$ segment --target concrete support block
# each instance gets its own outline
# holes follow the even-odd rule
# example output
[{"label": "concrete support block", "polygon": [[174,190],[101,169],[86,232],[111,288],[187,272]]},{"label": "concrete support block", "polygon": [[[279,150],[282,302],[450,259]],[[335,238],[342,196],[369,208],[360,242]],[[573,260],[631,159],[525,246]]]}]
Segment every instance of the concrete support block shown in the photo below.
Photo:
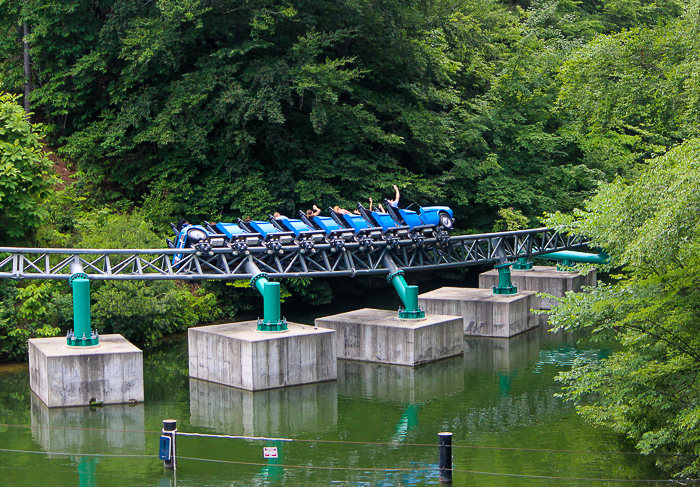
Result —
[{"label": "concrete support block", "polygon": [[[80,407],[48,408],[35,394],[31,394],[31,413],[32,439],[46,452],[67,453],[83,452],[90,453],[129,454],[145,452],[147,448],[145,433],[145,412],[143,403],[111,405],[93,408]],[[152,446],[149,441],[148,447],[152,452]]]},{"label": "concrete support block", "polygon": [[316,319],[316,325],[336,330],[338,358],[412,366],[427,363],[462,354],[463,350],[462,321],[459,316],[445,316],[427,315],[424,321],[401,321],[396,318],[397,312],[366,308],[364,309]]},{"label": "concrete support block", "polygon": [[337,382],[335,381],[253,392],[205,381],[190,378],[190,425],[209,428],[219,433],[235,435],[278,437],[294,437],[299,435],[320,433],[336,426],[338,418],[337,395]]},{"label": "concrete support block", "polygon": [[494,295],[491,289],[481,289],[444,287],[419,296],[419,305],[423,306],[427,313],[463,316],[463,331],[465,335],[499,337],[510,337],[539,325],[539,318],[530,310],[539,308],[539,298],[532,291],[524,291],[514,295]]},{"label": "concrete support block", "polygon": [[256,321],[234,323],[190,328],[188,334],[189,373],[190,377],[253,391],[333,380],[337,378],[336,343],[333,330],[288,322],[288,330],[284,332],[258,332]]},{"label": "concrete support block", "polygon": [[464,358],[457,356],[424,365],[420,367],[412,367],[346,360],[338,360],[338,392],[344,396],[375,397],[388,402],[411,404],[422,403],[449,396],[464,390]]},{"label": "concrete support block", "polygon": [[31,390],[49,407],[86,406],[95,401],[110,404],[138,403],[144,401],[142,351],[118,334],[100,335],[100,345],[94,348],[67,347],[65,337],[29,339],[29,366]]},{"label": "concrete support block", "polygon": [[[597,270],[592,270],[583,276],[578,272],[569,272],[557,271],[555,266],[535,266],[529,270],[511,270],[511,277],[513,284],[517,286],[519,291],[531,291],[545,293],[561,299],[567,291],[580,292],[584,286],[596,286]],[[498,284],[498,271],[494,269],[479,275],[479,287],[483,289],[489,289]],[[540,309],[550,309],[558,304],[558,299],[542,298],[540,302]]]}]

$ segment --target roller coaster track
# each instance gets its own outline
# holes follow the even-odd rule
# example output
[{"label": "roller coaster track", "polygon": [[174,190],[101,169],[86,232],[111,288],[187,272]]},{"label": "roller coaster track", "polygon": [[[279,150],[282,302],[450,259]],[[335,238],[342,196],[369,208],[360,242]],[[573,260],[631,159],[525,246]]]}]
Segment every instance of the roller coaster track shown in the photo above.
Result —
[{"label": "roller coaster track", "polygon": [[[372,251],[365,251],[357,244],[348,244],[345,251],[333,251],[330,245],[318,245],[313,253],[305,252],[295,246],[286,246],[283,254],[268,254],[265,247],[250,247],[250,255],[235,255],[229,248],[213,250],[213,255],[198,255],[195,249],[176,250],[172,249],[110,249],[0,248],[0,279],[45,279],[68,280],[71,275],[71,263],[80,265],[91,280],[231,280],[252,278],[244,265],[251,259],[269,278],[351,276],[388,274],[389,270],[383,263],[385,254],[389,254],[398,267],[406,271],[433,270],[494,263],[504,258],[510,261],[557,251],[585,247],[586,243],[581,237],[563,235],[548,227],[527,230],[476,235],[453,236],[442,246],[434,239],[427,239],[423,247],[414,247],[410,240],[402,241],[398,247],[392,249],[384,242],[378,242]],[[173,255],[182,255],[178,265],[173,265]]]}]

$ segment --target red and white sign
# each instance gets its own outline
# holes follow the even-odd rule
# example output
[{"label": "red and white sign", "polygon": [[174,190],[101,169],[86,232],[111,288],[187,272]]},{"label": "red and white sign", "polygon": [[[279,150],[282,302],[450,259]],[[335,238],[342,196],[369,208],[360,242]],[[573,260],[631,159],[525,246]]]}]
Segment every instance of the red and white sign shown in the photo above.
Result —
[{"label": "red and white sign", "polygon": [[265,447],[264,446],[263,451],[264,458],[278,458],[278,454],[277,447]]}]

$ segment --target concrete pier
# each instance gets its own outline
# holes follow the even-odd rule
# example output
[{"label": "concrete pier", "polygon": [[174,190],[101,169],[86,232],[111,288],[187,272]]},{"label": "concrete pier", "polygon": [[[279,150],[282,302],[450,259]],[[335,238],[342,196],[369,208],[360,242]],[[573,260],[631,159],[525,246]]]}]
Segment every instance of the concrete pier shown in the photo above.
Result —
[{"label": "concrete pier", "polygon": [[190,425],[198,427],[205,427],[222,434],[254,436],[285,437],[319,433],[329,430],[337,425],[338,415],[337,394],[338,386],[336,381],[312,384],[254,392],[190,378]]},{"label": "concrete pier", "polygon": [[[511,278],[514,285],[521,291],[527,290],[549,294],[558,298],[563,297],[567,291],[580,292],[583,286],[596,286],[597,270],[592,270],[585,275],[575,272],[557,271],[555,266],[535,266],[529,270],[511,270]],[[479,275],[479,287],[483,289],[489,289],[498,284],[498,271],[494,269]],[[558,304],[558,299],[540,298],[540,309],[550,309]]]},{"label": "concrete pier", "polygon": [[465,335],[496,337],[511,337],[539,325],[539,318],[532,313],[531,309],[539,309],[539,298],[531,291],[524,291],[514,295],[494,295],[491,289],[483,289],[444,287],[419,296],[419,304],[429,313],[451,315],[457,315],[463,317],[463,331]]},{"label": "concrete pier", "polygon": [[458,316],[447,316],[427,315],[425,320],[416,321],[398,320],[395,311],[364,308],[363,309],[316,319],[316,325],[336,330],[338,358],[344,359],[412,366],[435,361],[463,353],[462,319]]},{"label": "concrete pier", "polygon": [[257,332],[257,321],[244,322],[189,328],[188,334],[189,373],[190,377],[253,391],[333,380],[337,378],[337,359],[335,334],[333,330],[288,322],[288,330],[283,332]]},{"label": "concrete pier", "polygon": [[144,401],[142,352],[122,336],[117,334],[100,336],[100,344],[95,347],[67,347],[65,337],[29,339],[29,366],[31,390],[49,407],[87,406],[92,402],[100,402],[104,404],[138,403]]}]

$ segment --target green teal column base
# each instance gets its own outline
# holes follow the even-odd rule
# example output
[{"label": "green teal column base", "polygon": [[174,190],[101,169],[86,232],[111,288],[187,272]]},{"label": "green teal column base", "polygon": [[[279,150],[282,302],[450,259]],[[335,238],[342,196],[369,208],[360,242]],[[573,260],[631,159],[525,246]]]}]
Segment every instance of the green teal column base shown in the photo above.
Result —
[{"label": "green teal column base", "polygon": [[263,320],[258,319],[257,324],[257,331],[266,332],[279,332],[288,331],[287,320],[283,318],[276,322],[267,322]]},{"label": "green teal column base", "polygon": [[532,269],[534,265],[532,261],[529,261],[525,258],[519,258],[517,262],[513,263],[512,269],[517,270],[530,270]]},{"label": "green teal column base", "polygon": [[505,287],[498,286],[494,286],[493,289],[493,294],[502,295],[513,295],[518,293],[517,288],[517,286],[513,285],[509,286],[503,286]]},{"label": "green teal column base", "polygon": [[556,267],[557,271],[564,272],[572,272],[575,265],[573,262],[567,260],[563,260],[565,261],[558,262]]},{"label": "green teal column base", "polygon": [[68,346],[83,347],[88,347],[95,346],[99,345],[99,336],[96,331],[92,331],[90,337],[88,337],[84,334],[80,337],[75,336],[72,330],[68,332],[66,337]]},{"label": "green teal column base", "polygon": [[513,295],[518,293],[516,286],[512,284],[511,277],[510,269],[511,263],[506,263],[494,266],[498,270],[499,276],[499,283],[497,286],[493,286],[493,294],[500,295]]},{"label": "green teal column base", "polygon": [[400,307],[399,312],[399,320],[422,320],[426,319],[425,311],[423,309],[411,310],[406,310]]}]

